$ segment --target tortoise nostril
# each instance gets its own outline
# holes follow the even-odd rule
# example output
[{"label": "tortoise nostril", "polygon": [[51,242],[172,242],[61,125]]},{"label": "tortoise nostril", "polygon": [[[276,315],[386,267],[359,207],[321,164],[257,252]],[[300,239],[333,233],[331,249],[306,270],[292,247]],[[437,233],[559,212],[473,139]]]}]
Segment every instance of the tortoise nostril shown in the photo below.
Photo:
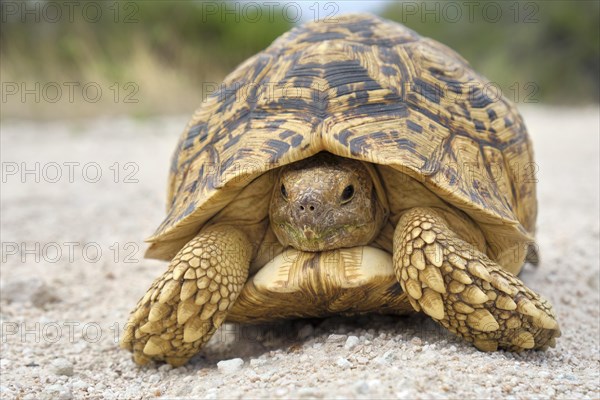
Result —
[{"label": "tortoise nostril", "polygon": [[320,204],[319,199],[315,198],[316,197],[309,194],[308,195],[304,195],[297,200],[296,207],[297,212],[307,215],[315,213],[319,208]]},{"label": "tortoise nostril", "polygon": [[304,205],[299,205],[299,210],[304,212],[309,210],[311,211],[315,211],[316,209],[315,205],[309,204],[302,204]]}]

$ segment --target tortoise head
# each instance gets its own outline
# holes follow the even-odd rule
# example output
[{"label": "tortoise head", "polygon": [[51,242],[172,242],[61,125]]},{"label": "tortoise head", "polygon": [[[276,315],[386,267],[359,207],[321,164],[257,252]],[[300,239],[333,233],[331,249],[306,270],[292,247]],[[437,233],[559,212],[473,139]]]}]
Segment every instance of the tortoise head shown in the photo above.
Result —
[{"label": "tortoise head", "polygon": [[281,243],[303,251],[321,251],[369,244],[374,239],[381,229],[387,217],[387,213],[377,194],[376,185],[377,176],[374,170],[370,171],[362,162],[322,152],[310,158],[283,167],[273,191],[270,207],[270,221],[272,229]]}]

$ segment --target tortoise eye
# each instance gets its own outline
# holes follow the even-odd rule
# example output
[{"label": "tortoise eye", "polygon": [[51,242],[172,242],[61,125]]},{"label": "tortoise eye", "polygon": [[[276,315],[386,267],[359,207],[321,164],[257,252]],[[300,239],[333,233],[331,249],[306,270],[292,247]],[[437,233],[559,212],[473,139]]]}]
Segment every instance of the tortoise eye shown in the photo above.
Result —
[{"label": "tortoise eye", "polygon": [[342,204],[344,204],[350,201],[352,198],[354,194],[354,189],[353,185],[350,185],[346,186],[342,193],[341,197],[342,199]]},{"label": "tortoise eye", "polygon": [[282,195],[285,200],[287,200],[288,196],[286,189],[284,184],[282,184],[280,190]]}]

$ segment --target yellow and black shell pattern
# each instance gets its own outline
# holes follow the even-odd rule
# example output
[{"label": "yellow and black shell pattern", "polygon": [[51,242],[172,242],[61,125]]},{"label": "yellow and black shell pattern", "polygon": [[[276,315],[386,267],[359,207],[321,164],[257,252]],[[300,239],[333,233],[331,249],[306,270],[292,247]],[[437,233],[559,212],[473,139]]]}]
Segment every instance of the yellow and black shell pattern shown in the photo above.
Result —
[{"label": "yellow and black shell pattern", "polygon": [[[401,25],[374,16],[361,14],[342,16],[333,21],[311,22],[293,29],[276,40],[270,47],[247,60],[225,79],[219,90],[209,96],[193,116],[181,137],[172,160],[166,218],[148,241],[152,243],[148,256],[166,259],[202,228],[205,223],[223,209],[251,182],[267,172],[323,151],[393,169],[417,180],[447,203],[465,212],[480,225],[488,240],[503,248],[513,238],[524,243],[533,237],[537,209],[532,148],[522,118],[512,103],[492,89],[494,85],[474,71],[464,59],[452,50]],[[240,216],[250,211],[239,209]]]}]

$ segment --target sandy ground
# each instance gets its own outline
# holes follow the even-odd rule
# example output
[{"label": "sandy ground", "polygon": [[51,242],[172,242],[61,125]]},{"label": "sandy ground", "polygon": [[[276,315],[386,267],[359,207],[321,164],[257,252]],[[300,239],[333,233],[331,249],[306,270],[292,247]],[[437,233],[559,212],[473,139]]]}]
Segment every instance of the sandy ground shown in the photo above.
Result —
[{"label": "sandy ground", "polygon": [[599,314],[599,114],[596,106],[581,110],[525,107],[524,114],[534,140],[539,168],[539,242],[543,259],[538,271],[529,266],[521,277],[553,302],[563,333],[556,348],[546,352],[484,354],[444,332],[423,316],[403,318],[373,317],[296,321],[257,327],[227,325],[189,365],[174,369],[166,365],[138,368],[117,345],[117,338],[131,308],[167,264],[143,259],[144,240],[163,218],[168,159],[187,118],[169,118],[143,121],[112,119],[66,124],[3,123],[1,139],[2,156],[1,231],[2,240],[1,297],[2,344],[0,393],[2,398],[242,398],[596,398],[600,397]]}]

